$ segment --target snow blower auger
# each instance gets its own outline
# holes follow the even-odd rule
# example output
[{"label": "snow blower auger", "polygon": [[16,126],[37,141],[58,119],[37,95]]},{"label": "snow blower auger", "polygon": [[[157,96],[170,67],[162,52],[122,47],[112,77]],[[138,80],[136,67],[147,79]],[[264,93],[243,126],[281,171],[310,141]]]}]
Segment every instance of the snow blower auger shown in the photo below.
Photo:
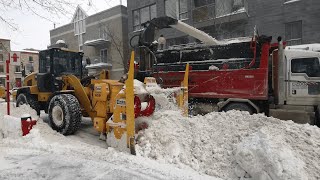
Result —
[{"label": "snow blower auger", "polygon": [[[125,82],[125,85],[121,91],[117,94],[114,106],[113,107],[113,114],[106,123],[106,130],[107,134],[113,133],[114,138],[118,141],[121,141],[126,135],[126,142],[131,154],[136,155],[135,146],[135,133],[139,130],[147,128],[147,125],[143,124],[141,125],[146,127],[136,126],[135,122],[135,118],[143,116],[150,116],[154,113],[155,107],[155,100],[153,96],[147,91],[139,92],[135,89],[134,83],[138,83],[134,81],[134,50],[131,54],[128,76]],[[184,77],[180,90],[177,95],[178,105],[181,109],[183,115],[188,116],[188,82],[189,66],[187,63],[186,71]],[[157,85],[154,77],[146,77],[144,83],[144,87]],[[142,109],[140,97],[143,96],[143,100],[148,104]]]}]

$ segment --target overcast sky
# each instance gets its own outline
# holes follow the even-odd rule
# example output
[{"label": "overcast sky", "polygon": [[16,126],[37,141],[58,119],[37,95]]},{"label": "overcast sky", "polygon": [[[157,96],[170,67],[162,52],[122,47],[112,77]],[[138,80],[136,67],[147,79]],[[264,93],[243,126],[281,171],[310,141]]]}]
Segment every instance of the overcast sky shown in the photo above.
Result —
[{"label": "overcast sky", "polygon": [[[70,8],[70,13],[65,15],[58,16],[53,14],[49,14],[44,10],[40,8],[35,8],[35,11],[42,16],[51,20],[47,20],[36,15],[26,9],[18,10],[8,9],[4,11],[0,12],[2,17],[4,17],[12,23],[14,23],[18,30],[11,29],[6,23],[0,22],[0,38],[7,39],[11,39],[11,50],[21,50],[26,48],[45,49],[50,42],[49,30],[53,29],[55,22],[57,27],[61,26],[70,22],[75,11],[75,7],[72,8]],[[79,5],[86,11],[88,15],[91,15],[104,10],[120,4],[120,0],[74,0],[75,3],[81,3]],[[126,6],[127,5],[126,0],[122,0],[122,4]]]}]

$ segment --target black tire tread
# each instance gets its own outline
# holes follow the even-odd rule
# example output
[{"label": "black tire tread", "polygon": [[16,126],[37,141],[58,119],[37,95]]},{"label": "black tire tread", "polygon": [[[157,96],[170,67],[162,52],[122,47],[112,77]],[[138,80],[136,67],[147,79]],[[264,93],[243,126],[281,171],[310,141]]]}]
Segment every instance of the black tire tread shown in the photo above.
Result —
[{"label": "black tire tread", "polygon": [[[76,97],[70,94],[59,94],[61,95],[57,95],[52,98],[49,105],[49,109],[48,113],[49,113],[50,124],[53,129],[58,131],[59,132],[64,135],[71,135],[75,133],[79,128],[81,123],[81,119],[82,117],[80,105]],[[63,102],[61,101],[64,107],[60,107],[63,109],[69,112],[70,118],[69,117],[69,122],[62,127],[61,128],[55,127],[53,123],[52,116],[51,112],[53,107],[52,108],[53,101],[60,100],[60,98],[63,99]]]}]

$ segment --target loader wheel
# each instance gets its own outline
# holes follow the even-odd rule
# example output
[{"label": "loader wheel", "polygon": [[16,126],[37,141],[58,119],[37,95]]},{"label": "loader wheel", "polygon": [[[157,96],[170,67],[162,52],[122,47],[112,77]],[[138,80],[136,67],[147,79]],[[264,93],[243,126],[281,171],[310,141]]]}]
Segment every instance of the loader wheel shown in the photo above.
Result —
[{"label": "loader wheel", "polygon": [[80,105],[76,97],[70,94],[59,94],[61,95],[57,95],[52,98],[49,104],[48,112],[49,116],[49,123],[52,128],[53,129],[59,132],[64,135],[69,135],[73,134],[79,129],[81,122],[81,118],[82,118]]},{"label": "loader wheel", "polygon": [[18,107],[25,104],[30,106],[30,107],[36,111],[38,116],[40,115],[40,107],[39,103],[36,98],[35,96],[28,94],[26,94],[22,93],[18,95],[16,102],[16,107]]},{"label": "loader wheel", "polygon": [[231,103],[225,107],[224,110],[224,111],[237,110],[242,111],[246,111],[250,113],[248,114],[253,114],[253,112],[252,108],[248,105],[244,103]]}]

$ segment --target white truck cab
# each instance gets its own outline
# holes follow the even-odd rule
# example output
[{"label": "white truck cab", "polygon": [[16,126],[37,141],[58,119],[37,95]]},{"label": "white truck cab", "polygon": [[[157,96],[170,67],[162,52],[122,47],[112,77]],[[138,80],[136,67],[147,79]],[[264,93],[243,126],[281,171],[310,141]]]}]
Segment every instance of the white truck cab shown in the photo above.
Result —
[{"label": "white truck cab", "polygon": [[320,44],[312,44],[308,45],[289,46],[284,49],[280,44],[279,48],[273,56],[273,86],[275,98],[275,106],[269,110],[271,116],[283,119],[293,120],[296,122],[314,124],[319,123],[319,112],[318,107],[320,104]]}]

